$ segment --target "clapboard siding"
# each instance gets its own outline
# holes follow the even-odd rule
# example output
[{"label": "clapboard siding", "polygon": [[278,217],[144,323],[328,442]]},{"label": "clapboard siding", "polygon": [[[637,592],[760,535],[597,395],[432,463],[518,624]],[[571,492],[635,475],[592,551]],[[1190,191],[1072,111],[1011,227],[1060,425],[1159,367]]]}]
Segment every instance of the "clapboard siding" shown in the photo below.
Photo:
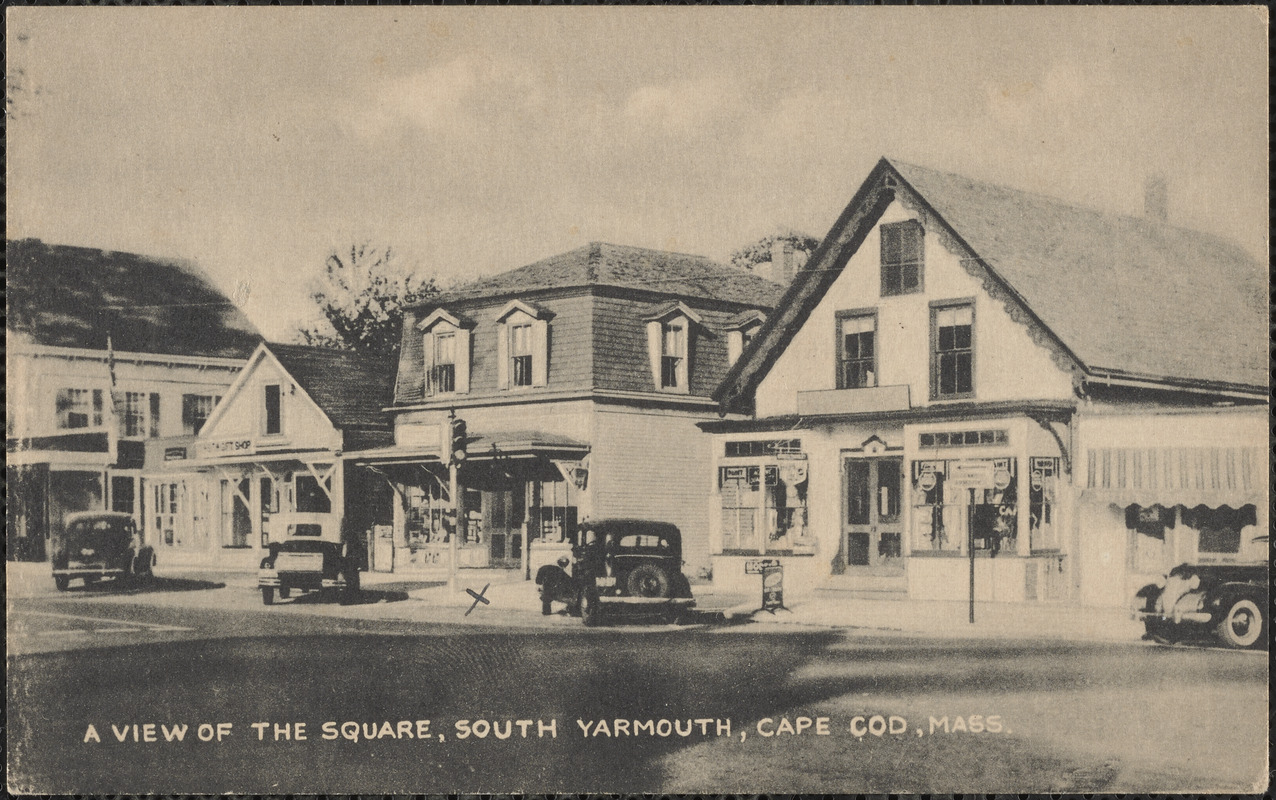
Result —
[{"label": "clapboard siding", "polygon": [[692,575],[709,564],[708,522],[711,470],[710,438],[694,425],[708,416],[619,409],[599,409],[595,415],[590,475],[594,514],[599,517],[633,517],[672,522],[683,532],[686,571]]},{"label": "clapboard siding", "polygon": [[[599,296],[594,300],[594,379],[596,388],[650,393],[656,389],[647,351],[646,317],[666,304]],[[690,386],[692,395],[708,397],[725,376],[728,366],[726,325],[740,310],[722,310],[684,299],[684,303],[702,318],[704,325],[695,327],[690,342]]]}]

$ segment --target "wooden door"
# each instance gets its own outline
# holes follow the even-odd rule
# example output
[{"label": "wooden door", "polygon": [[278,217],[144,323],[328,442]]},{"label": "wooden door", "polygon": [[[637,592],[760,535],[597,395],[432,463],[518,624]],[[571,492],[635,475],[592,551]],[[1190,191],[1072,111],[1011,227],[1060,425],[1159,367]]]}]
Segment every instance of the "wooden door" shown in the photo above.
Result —
[{"label": "wooden door", "polygon": [[901,569],[903,462],[901,457],[867,458],[848,457],[844,461],[843,541],[844,567],[884,567],[890,569]]}]

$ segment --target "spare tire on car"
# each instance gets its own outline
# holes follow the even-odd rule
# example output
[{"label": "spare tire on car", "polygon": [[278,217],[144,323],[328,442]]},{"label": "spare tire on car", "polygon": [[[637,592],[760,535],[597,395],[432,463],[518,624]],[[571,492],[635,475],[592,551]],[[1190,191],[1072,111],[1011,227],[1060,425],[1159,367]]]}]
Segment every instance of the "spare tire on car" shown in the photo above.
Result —
[{"label": "spare tire on car", "polygon": [[670,596],[671,582],[665,571],[655,564],[646,563],[638,566],[629,574],[626,584],[629,594],[636,597],[655,598],[664,598]]}]

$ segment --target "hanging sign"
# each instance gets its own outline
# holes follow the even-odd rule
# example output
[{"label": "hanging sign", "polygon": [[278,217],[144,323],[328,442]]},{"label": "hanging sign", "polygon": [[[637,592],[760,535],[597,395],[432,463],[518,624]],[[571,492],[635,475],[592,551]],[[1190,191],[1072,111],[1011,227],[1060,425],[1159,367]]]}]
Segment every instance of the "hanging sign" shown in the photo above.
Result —
[{"label": "hanging sign", "polygon": [[996,487],[996,472],[994,462],[990,460],[967,460],[950,462],[948,473],[946,477],[946,485],[953,488],[992,489]]},{"label": "hanging sign", "polygon": [[933,490],[937,484],[937,474],[932,471],[928,472],[923,472],[918,479],[918,484],[919,488],[925,491]]}]

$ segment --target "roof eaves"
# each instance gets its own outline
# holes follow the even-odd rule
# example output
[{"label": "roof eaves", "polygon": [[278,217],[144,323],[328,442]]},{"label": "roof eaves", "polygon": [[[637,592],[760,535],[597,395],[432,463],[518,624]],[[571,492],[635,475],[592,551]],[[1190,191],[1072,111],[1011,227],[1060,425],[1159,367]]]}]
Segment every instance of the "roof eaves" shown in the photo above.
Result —
[{"label": "roof eaves", "polygon": [[790,285],[765,323],[712,395],[724,412],[748,400],[798,330],[862,244],[872,226],[894,199],[894,190],[883,179],[887,172],[896,172],[884,157],[875,166],[832,227]]}]

